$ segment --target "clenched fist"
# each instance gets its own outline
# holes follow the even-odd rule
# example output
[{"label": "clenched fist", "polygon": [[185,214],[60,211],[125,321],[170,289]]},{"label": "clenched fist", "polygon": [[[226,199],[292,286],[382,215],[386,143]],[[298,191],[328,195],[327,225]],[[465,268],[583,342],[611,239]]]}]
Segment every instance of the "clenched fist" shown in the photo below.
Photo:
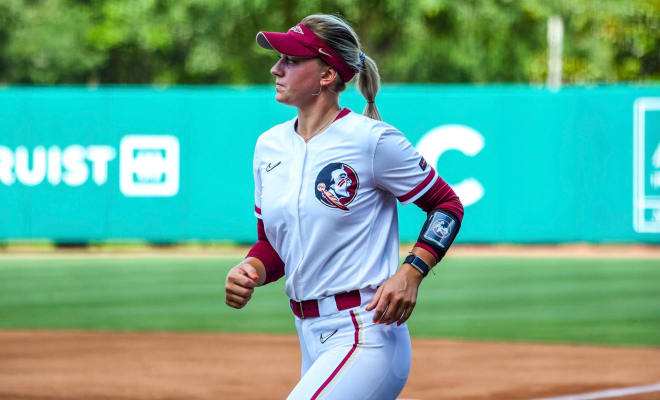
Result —
[{"label": "clenched fist", "polygon": [[256,268],[249,263],[245,261],[234,267],[228,272],[225,285],[226,299],[226,304],[234,308],[239,309],[245,306],[252,296],[255,287],[261,285],[265,280],[265,276],[260,276]]}]

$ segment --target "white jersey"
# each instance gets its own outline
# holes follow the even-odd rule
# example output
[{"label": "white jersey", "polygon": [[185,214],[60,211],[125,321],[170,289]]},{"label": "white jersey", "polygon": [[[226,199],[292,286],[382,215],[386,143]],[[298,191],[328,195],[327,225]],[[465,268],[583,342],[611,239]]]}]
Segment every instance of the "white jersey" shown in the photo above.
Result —
[{"label": "white jersey", "polygon": [[345,116],[336,120],[325,131],[305,142],[294,130],[295,118],[272,128],[261,135],[256,144],[253,167],[255,186],[255,208],[257,217],[263,220],[266,235],[273,247],[285,264],[286,292],[289,297],[297,301],[321,298],[355,289],[376,288],[397,271],[399,258],[399,245],[396,200],[408,204],[423,195],[435,182],[437,175],[404,136],[395,127],[349,111]]}]

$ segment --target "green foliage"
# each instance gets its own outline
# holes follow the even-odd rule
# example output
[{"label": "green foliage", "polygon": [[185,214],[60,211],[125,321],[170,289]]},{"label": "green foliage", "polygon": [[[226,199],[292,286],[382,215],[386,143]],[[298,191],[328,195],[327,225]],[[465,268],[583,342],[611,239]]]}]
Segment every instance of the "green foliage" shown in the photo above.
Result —
[{"label": "green foliage", "polygon": [[85,38],[87,32],[92,23],[92,13],[89,8],[76,4],[69,4],[63,0],[46,0],[34,5],[22,4],[21,0],[9,2],[8,14],[16,17],[8,25],[7,40],[2,52],[3,60],[2,80],[9,82],[26,82],[41,83],[72,82],[106,62],[108,55],[93,48]]},{"label": "green foliage", "polygon": [[273,53],[260,49],[253,40],[258,30],[286,30],[306,15],[319,12],[337,14],[347,19],[359,34],[365,51],[378,62],[384,82],[544,82],[547,72],[547,19],[555,14],[561,16],[565,27],[563,72],[565,81],[571,83],[660,80],[660,2],[653,0],[368,0],[361,1],[341,0],[153,0],[1,0],[0,5],[0,83],[93,83],[224,84],[263,83],[272,81],[268,71],[275,58]]},{"label": "green foliage", "polygon": [[[421,284],[418,302],[409,324],[413,337],[447,337],[477,340],[496,340],[645,345],[660,346],[660,292],[657,287],[660,277],[657,260],[613,259],[609,260],[450,258],[442,262]],[[249,304],[242,310],[231,309],[224,304],[224,281],[227,270],[240,260],[234,259],[165,258],[149,259],[110,258],[45,259],[0,259],[0,328],[43,329],[83,329],[119,331],[209,331],[282,333],[293,334],[295,329],[284,288],[284,280],[257,289]]]}]

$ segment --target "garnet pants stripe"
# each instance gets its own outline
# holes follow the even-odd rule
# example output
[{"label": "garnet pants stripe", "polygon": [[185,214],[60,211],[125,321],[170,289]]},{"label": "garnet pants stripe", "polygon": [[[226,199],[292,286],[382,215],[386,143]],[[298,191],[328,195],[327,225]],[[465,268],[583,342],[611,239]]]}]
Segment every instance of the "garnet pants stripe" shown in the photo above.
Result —
[{"label": "garnet pants stripe", "polygon": [[359,344],[359,327],[354,313],[351,309],[350,313],[353,324],[355,329],[354,338],[354,343],[349,351],[337,367],[332,373],[317,390],[312,397],[311,400],[316,400],[322,392],[332,381],[347,363],[347,362],[351,357],[356,350]]}]

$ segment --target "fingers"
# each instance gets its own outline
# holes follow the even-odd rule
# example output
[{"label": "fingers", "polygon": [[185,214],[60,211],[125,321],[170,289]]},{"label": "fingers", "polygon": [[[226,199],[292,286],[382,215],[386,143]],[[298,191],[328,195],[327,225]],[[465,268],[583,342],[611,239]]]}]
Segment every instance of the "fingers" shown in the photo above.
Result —
[{"label": "fingers", "polygon": [[404,310],[403,299],[397,295],[391,295],[389,304],[386,312],[381,318],[381,323],[388,325],[398,320],[401,316]]},{"label": "fingers", "polygon": [[239,303],[228,301],[230,300],[226,300],[226,304],[231,307],[234,308],[239,309],[243,307],[244,306],[239,304]]},{"label": "fingers", "polygon": [[233,287],[238,287],[246,289],[254,289],[256,286],[256,282],[248,277],[242,275],[238,276],[234,275],[235,276],[228,276],[226,283],[226,288]]},{"label": "fingers", "polygon": [[383,286],[380,286],[369,304],[365,309],[366,311],[370,311],[374,309],[376,306],[380,298],[383,288]]},{"label": "fingers", "polygon": [[254,268],[248,264],[242,264],[238,266],[231,269],[227,276],[227,287],[231,284],[237,285],[244,288],[253,288],[257,286],[257,281],[255,280],[259,277]]},{"label": "fingers", "polygon": [[231,279],[228,279],[226,283],[225,289],[226,297],[226,301],[228,305],[233,306],[228,302],[231,300],[236,303],[242,307],[251,297],[254,291],[254,287],[244,287],[239,284],[234,283]]},{"label": "fingers", "polygon": [[226,296],[226,300],[229,301],[240,304],[242,303],[246,303],[251,297],[251,295],[247,296],[240,296],[233,294],[227,294]]},{"label": "fingers", "polygon": [[227,293],[225,303],[231,307],[239,309],[245,306],[249,300],[250,300],[251,296],[243,297],[232,294],[228,294]]},{"label": "fingers", "polygon": [[386,292],[385,294],[381,294],[377,303],[375,307],[375,310],[373,318],[373,323],[380,323],[383,316],[387,310],[389,303],[389,293]]},{"label": "fingers", "polygon": [[245,276],[254,281],[256,281],[259,277],[259,276],[256,270],[252,265],[248,263],[241,264],[241,266],[240,270]]},{"label": "fingers", "polygon": [[259,277],[254,267],[247,263],[243,263],[231,269],[227,276],[225,286],[226,299],[225,301],[228,306],[239,309],[245,306],[250,299],[258,283],[256,281]]},{"label": "fingers", "polygon": [[413,309],[415,305],[413,301],[412,305],[407,308],[406,308],[401,317],[397,322],[397,326],[399,326],[407,321],[410,316],[411,316]]},{"label": "fingers", "polygon": [[228,290],[226,293],[226,301],[225,299],[226,304],[232,307],[236,308],[240,308],[244,307],[251,298],[253,292],[250,292],[246,295],[239,295],[232,292]]},{"label": "fingers", "polygon": [[226,304],[231,307],[233,308],[240,309],[244,307],[246,303],[247,302],[237,302],[226,299]]},{"label": "fingers", "polygon": [[395,322],[399,325],[403,324],[410,316],[415,306],[416,302],[415,296],[404,292],[389,292],[386,290],[380,295],[380,299],[375,307],[373,322],[389,325]]},{"label": "fingers", "polygon": [[251,296],[254,291],[254,288],[245,288],[240,286],[234,285],[229,285],[231,286],[226,286],[226,293],[236,295],[240,297],[247,297]]}]

